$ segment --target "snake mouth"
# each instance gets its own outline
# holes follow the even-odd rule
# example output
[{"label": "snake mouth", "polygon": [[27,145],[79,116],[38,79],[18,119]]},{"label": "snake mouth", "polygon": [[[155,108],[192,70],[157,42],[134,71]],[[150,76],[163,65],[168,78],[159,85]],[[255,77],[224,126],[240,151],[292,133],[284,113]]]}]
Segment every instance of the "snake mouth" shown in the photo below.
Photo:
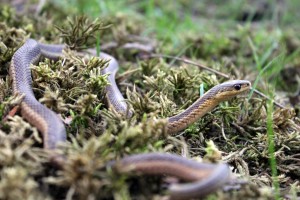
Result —
[{"label": "snake mouth", "polygon": [[235,97],[239,98],[247,98],[249,94],[249,92],[250,91],[246,90],[242,92]]}]

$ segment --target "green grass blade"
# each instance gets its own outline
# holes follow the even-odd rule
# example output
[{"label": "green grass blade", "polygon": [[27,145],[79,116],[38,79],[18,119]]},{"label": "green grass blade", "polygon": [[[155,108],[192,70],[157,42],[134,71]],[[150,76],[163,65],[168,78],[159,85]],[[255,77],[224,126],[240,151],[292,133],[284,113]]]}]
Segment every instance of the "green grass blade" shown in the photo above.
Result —
[{"label": "green grass blade", "polygon": [[279,192],[279,186],[277,169],[277,165],[275,155],[274,133],[273,126],[273,102],[271,99],[267,104],[267,127],[268,141],[268,145],[269,159],[272,176],[273,182],[273,186],[275,190],[275,198],[276,200],[280,199]]}]

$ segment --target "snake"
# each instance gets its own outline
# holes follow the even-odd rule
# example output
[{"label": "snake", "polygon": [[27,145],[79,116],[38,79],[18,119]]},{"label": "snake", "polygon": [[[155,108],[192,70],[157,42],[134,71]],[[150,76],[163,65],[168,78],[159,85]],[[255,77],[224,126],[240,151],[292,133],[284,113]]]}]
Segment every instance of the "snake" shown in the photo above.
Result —
[{"label": "snake", "polygon": [[114,168],[117,168],[119,172],[134,171],[135,173],[138,172],[150,174],[164,174],[177,177],[185,181],[188,181],[192,183],[178,184],[172,184],[170,187],[168,192],[170,196],[170,199],[185,199],[195,197],[203,197],[215,191],[227,182],[230,178],[230,170],[226,164],[216,164],[202,163],[187,159],[183,157],[176,155],[161,153],[145,153],[143,154],[132,155],[122,159],[118,162],[112,162],[112,166],[114,163]]},{"label": "snake", "polygon": [[[201,163],[176,155],[164,153],[143,153],[145,154],[130,155],[119,160],[110,162],[109,166],[120,171],[124,169],[131,169],[135,172],[147,174],[167,174],[188,182],[189,183],[174,184],[169,187],[169,194],[172,199],[187,199],[195,197],[204,196],[223,186],[225,182],[229,180],[230,176],[230,170],[227,164],[222,163],[218,164],[209,164]],[[47,44],[41,43],[33,39],[27,39],[23,45],[15,52],[12,58],[10,66],[10,74],[12,78],[12,82],[13,94],[21,94],[25,96],[20,104],[21,110],[21,115],[41,132],[43,139],[43,144],[45,149],[55,149],[59,143],[66,142],[66,130],[62,119],[54,112],[43,105],[35,98],[32,87],[32,81],[30,65],[38,63],[44,57],[53,60],[57,60],[62,56],[62,52],[66,45],[58,44]],[[251,87],[251,83],[246,80],[232,80],[220,84],[213,87],[186,109],[182,112],[167,119],[167,133],[172,134],[177,133],[196,121],[214,108],[221,102],[229,100],[234,97],[248,91]],[[107,78],[109,83],[106,87],[105,91],[108,107],[121,114],[131,117],[133,113],[129,108],[116,83],[115,77],[119,67],[117,60],[112,56],[101,51],[99,57],[108,61],[108,66],[102,70],[102,74],[108,74]],[[90,49],[87,51],[97,57],[95,50]]]}]

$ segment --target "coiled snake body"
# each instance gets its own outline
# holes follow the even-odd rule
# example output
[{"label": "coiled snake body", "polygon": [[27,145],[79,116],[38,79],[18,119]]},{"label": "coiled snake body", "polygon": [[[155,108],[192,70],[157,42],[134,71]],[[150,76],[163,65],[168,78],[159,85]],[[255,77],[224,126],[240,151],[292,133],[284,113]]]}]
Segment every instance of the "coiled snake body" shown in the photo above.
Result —
[{"label": "coiled snake body", "polygon": [[[32,81],[30,69],[30,65],[39,61],[41,57],[46,57],[50,59],[57,60],[61,55],[65,45],[54,45],[42,44],[32,39],[28,39],[23,46],[18,49],[13,56],[11,63],[10,71],[13,81],[13,92],[26,95],[21,104],[21,112],[23,117],[34,126],[43,134],[44,148],[52,149],[56,148],[58,142],[66,142],[66,132],[65,127],[61,119],[55,113],[38,102],[35,97],[32,88]],[[117,162],[112,162],[110,165],[115,168],[123,169],[131,165],[135,171],[151,174],[167,174],[175,176],[187,181],[194,181],[190,183],[174,185],[170,187],[170,195],[172,199],[181,198],[186,198],[202,196],[214,191],[225,183],[229,177],[230,171],[226,164],[220,164],[216,165],[199,163],[175,155],[154,153],[130,156],[126,157]],[[212,109],[222,101],[228,100],[237,95],[248,91],[251,85],[249,81],[243,80],[234,80],[215,86],[183,112],[175,116],[168,118],[168,132],[173,133],[182,130]],[[104,74],[109,73],[108,80],[110,84],[106,89],[106,94],[109,106],[118,112],[124,114],[128,113],[128,108],[121,93],[120,92],[115,81],[115,75],[118,69],[118,62],[111,56],[101,52],[100,57],[109,60],[108,67],[103,70]]]}]

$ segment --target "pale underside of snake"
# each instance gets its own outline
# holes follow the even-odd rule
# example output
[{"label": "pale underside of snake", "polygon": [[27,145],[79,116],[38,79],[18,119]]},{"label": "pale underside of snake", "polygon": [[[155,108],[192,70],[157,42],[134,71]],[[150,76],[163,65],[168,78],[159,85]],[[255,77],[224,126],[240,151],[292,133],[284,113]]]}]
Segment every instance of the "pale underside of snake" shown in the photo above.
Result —
[{"label": "pale underside of snake", "polygon": [[[63,122],[58,115],[40,103],[35,97],[32,88],[32,81],[30,67],[31,64],[35,64],[39,61],[41,57],[57,60],[61,57],[65,45],[52,45],[39,43],[32,39],[28,39],[15,53],[11,62],[10,72],[13,80],[13,90],[14,94],[25,94],[24,98],[21,104],[21,113],[24,118],[41,132],[43,136],[44,148],[51,149],[55,149],[58,143],[66,141],[66,130]],[[179,198],[188,198],[202,196],[212,192],[219,188],[228,180],[230,170],[226,164],[211,165],[200,163],[176,156],[168,154],[153,153],[151,154],[143,154],[126,157],[112,165],[113,168],[124,169],[130,166],[134,171],[151,174],[168,174],[182,179],[186,181],[192,181],[192,183],[174,185],[169,188],[170,195],[172,199]],[[246,92],[251,88],[251,82],[244,80],[234,80],[223,83],[212,88],[183,112],[168,118],[167,128],[169,133],[175,133],[184,129],[190,124],[194,122],[211,110],[221,102]],[[108,80],[110,84],[106,87],[106,97],[108,102],[108,106],[116,111],[130,117],[133,111],[129,110],[124,98],[119,90],[115,81],[115,76],[118,69],[118,62],[111,56],[102,52],[100,52],[100,58],[109,60],[108,66],[101,72],[108,75]],[[95,55],[95,51],[88,51]]]}]

